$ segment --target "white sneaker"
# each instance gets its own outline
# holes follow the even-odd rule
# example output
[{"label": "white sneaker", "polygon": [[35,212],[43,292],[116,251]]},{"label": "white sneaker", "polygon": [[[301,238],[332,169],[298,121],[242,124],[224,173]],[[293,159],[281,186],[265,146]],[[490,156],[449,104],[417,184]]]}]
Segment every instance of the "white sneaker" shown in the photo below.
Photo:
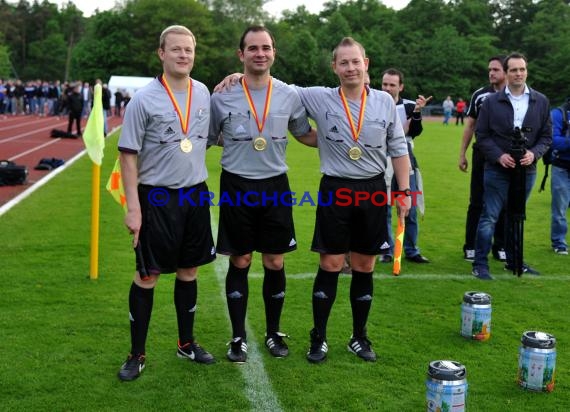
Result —
[{"label": "white sneaker", "polygon": [[473,262],[475,258],[475,250],[471,249],[468,249],[464,250],[464,260],[469,262]]},{"label": "white sneaker", "polygon": [[565,248],[553,248],[554,252],[559,255],[568,255],[568,250]]}]

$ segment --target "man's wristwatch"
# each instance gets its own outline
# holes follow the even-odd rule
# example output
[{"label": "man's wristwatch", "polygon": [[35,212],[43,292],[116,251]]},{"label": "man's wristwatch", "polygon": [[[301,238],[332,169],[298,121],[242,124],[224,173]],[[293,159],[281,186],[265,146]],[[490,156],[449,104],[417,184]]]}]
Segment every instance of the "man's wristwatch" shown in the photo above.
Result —
[{"label": "man's wristwatch", "polygon": [[400,192],[404,194],[404,195],[409,197],[410,195],[411,197],[411,189],[409,188],[405,188],[407,189],[401,189]]}]

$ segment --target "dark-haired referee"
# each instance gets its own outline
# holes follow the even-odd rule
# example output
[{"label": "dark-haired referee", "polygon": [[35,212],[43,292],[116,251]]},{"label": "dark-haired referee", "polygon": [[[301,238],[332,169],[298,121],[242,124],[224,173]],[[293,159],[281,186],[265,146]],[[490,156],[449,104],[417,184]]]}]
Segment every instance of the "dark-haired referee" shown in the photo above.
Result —
[{"label": "dark-haired referee", "polygon": [[[244,66],[244,74],[239,84],[229,90],[212,95],[210,144],[223,144],[222,171],[220,182],[221,195],[232,201],[220,203],[220,217],[217,246],[218,253],[230,256],[226,282],[226,296],[232,328],[232,337],[226,357],[233,362],[244,363],[247,359],[247,339],[245,325],[248,297],[248,274],[254,250],[261,253],[264,270],[263,293],[266,318],[266,331],[265,344],[271,354],[276,357],[288,356],[288,348],[283,338],[287,336],[279,331],[281,314],[285,298],[286,282],[284,263],[284,254],[297,248],[290,199],[284,202],[283,194],[290,193],[285,157],[288,130],[302,143],[316,147],[316,134],[311,128],[299,97],[293,89],[269,74],[276,54],[273,36],[266,27],[253,26],[246,29],[241,38],[238,55]],[[238,196],[250,192],[247,202],[238,202]]]}]

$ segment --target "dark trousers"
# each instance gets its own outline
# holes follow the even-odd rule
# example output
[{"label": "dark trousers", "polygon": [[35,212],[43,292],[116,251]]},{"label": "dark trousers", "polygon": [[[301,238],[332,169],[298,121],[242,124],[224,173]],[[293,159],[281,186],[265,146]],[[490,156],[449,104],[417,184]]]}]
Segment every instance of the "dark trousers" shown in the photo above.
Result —
[{"label": "dark trousers", "polygon": [[[466,220],[465,239],[464,249],[475,249],[475,240],[480,216],[482,212],[483,206],[484,178],[484,166],[485,160],[483,155],[476,145],[474,145],[472,151],[471,170],[470,197]],[[493,250],[504,248],[504,211],[502,211],[495,227],[494,236],[494,241]]]},{"label": "dark trousers", "polygon": [[72,132],[72,128],[74,120],[75,120],[77,133],[79,135],[81,135],[81,114],[78,114],[70,112],[69,114],[69,118],[67,132],[70,133]]}]

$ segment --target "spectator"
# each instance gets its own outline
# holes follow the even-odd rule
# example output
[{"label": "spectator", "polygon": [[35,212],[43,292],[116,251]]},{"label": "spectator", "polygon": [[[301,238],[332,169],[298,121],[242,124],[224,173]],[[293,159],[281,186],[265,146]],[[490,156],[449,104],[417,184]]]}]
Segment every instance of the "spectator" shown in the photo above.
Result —
[{"label": "spectator", "polygon": [[[483,207],[484,173],[485,159],[476,141],[472,146],[471,170],[469,202],[466,218],[465,241],[463,248],[463,254],[466,261],[473,262],[475,255],[475,239],[479,220]],[[463,133],[458,166],[461,171],[467,172],[468,164],[466,153],[474,134],[476,122],[483,102],[490,94],[500,91],[506,85],[506,80],[503,65],[504,56],[492,56],[488,61],[488,73],[489,85],[478,89],[472,95],[467,113],[467,121]],[[492,252],[495,259],[506,262],[506,253],[504,247],[504,211],[502,211],[495,226],[494,241],[492,248]]]},{"label": "spectator", "polygon": [[465,113],[466,105],[465,101],[460,97],[457,102],[455,107],[456,113],[456,126],[458,126],[460,121],[462,126],[463,124],[464,126],[464,117]]},{"label": "spectator", "polygon": [[[527,75],[527,59],[520,53],[511,53],[505,60],[503,65],[507,78],[507,86],[499,92],[492,94],[483,102],[476,126],[477,141],[486,159],[484,177],[484,195],[483,210],[478,225],[475,256],[472,273],[476,277],[483,280],[492,280],[487,259],[491,246],[492,236],[500,213],[509,203],[509,208],[522,205],[513,205],[512,190],[523,191],[526,197],[521,200],[525,204],[536,179],[536,161],[546,152],[552,141],[552,132],[548,99],[542,94],[526,85]],[[513,255],[515,247],[520,248],[518,256],[522,256],[522,243],[515,242],[515,232],[506,231],[511,236],[506,242],[507,262],[505,269],[514,271],[519,269]],[[517,168],[525,175],[525,187],[514,187],[515,181],[511,178],[518,173]],[[513,137],[516,132],[517,142],[524,143],[523,152],[519,158],[513,151]],[[538,275],[538,272],[525,263],[522,263],[521,272]],[[519,132],[525,133],[525,140],[521,142]],[[507,229],[513,217],[507,215]],[[517,233],[516,239],[522,239],[522,233]]]},{"label": "spectator", "polygon": [[443,124],[448,126],[449,122],[450,117],[451,118],[454,107],[454,104],[451,98],[451,96],[447,96],[445,100],[442,105],[443,109],[444,117]]},{"label": "spectator", "polygon": [[568,208],[570,203],[570,129],[568,121],[570,118],[570,99],[569,97],[561,108],[556,108],[551,111],[552,124],[553,128],[551,186],[551,194],[552,198],[551,207],[551,241],[552,247],[555,253],[561,255],[568,255],[568,248],[566,237],[568,228],[566,214]]}]

